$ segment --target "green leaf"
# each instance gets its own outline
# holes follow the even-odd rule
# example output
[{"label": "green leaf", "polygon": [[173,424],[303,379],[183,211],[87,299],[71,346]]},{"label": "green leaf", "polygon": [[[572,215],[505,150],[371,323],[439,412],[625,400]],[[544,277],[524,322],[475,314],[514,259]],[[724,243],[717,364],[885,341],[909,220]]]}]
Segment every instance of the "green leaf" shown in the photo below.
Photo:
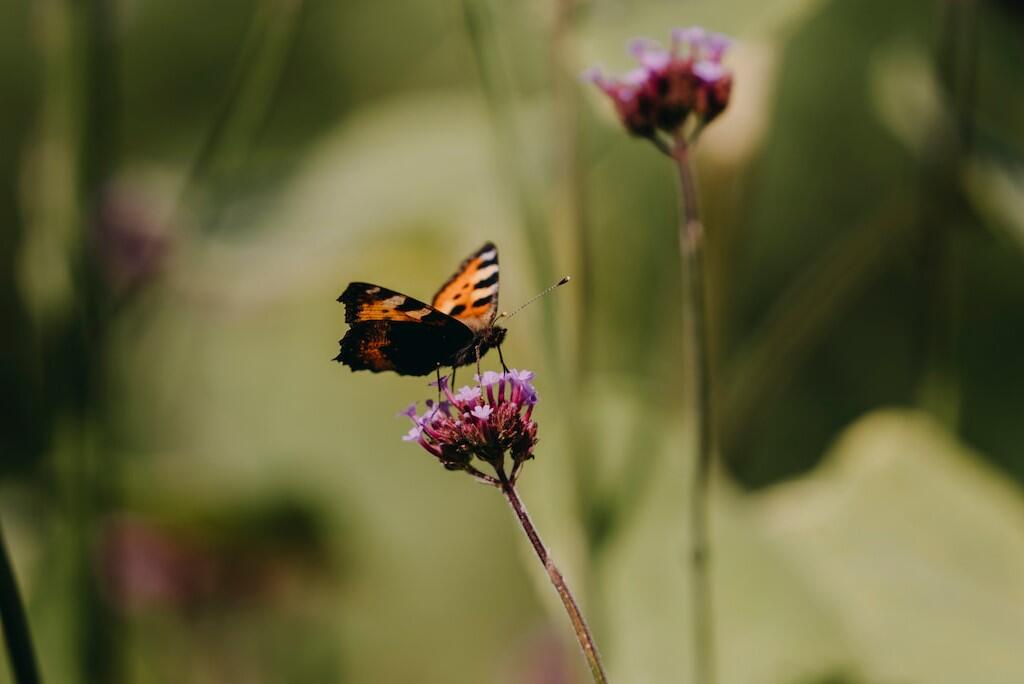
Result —
[{"label": "green leaf", "polygon": [[867,680],[938,684],[977,681],[996,684],[1024,681],[1024,662],[1020,649],[1024,625],[1024,499],[1016,488],[924,413],[892,410],[867,415],[847,430],[819,469],[805,479],[777,488],[756,506],[764,531],[793,562],[804,583],[838,618]]}]

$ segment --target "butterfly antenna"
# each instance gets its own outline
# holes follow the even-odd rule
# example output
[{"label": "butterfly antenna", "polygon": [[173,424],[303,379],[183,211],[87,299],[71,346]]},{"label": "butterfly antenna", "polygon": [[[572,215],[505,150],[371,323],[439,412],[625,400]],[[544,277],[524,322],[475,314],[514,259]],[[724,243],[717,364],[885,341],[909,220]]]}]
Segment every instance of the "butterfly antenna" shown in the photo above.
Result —
[{"label": "butterfly antenna", "polygon": [[521,305],[511,313],[505,312],[501,312],[498,316],[496,320],[511,318],[531,304],[561,286],[567,284],[571,279],[569,275],[565,276],[556,283],[550,286]]}]

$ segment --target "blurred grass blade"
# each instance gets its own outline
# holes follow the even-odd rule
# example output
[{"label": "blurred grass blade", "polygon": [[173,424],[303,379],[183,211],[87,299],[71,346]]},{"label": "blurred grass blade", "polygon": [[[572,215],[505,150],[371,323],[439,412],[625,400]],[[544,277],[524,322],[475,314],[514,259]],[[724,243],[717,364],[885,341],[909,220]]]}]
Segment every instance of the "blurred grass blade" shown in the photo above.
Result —
[{"label": "blurred grass blade", "polygon": [[[548,286],[560,276],[555,271],[550,238],[541,207],[528,180],[530,176],[520,151],[524,142],[515,124],[515,89],[512,71],[504,57],[497,32],[494,11],[489,0],[463,0],[463,12],[466,29],[478,67],[481,84],[492,122],[497,145],[498,167],[505,183],[510,187],[525,235],[528,249],[533,261],[535,285],[539,290]],[[540,300],[543,313],[543,337],[549,362],[556,369],[562,367],[558,360],[558,335],[555,319],[553,297]]]},{"label": "blurred grass blade", "polygon": [[231,173],[243,164],[248,150],[267,120],[283,74],[296,39],[304,5],[303,0],[267,0],[258,7],[239,53],[238,61],[219,108],[183,182],[180,202],[185,203],[193,200],[192,196],[207,177],[215,173]]},{"label": "blurred grass blade", "polygon": [[728,453],[730,439],[734,439],[745,429],[758,406],[784,387],[802,360],[833,321],[837,319],[869,282],[908,248],[912,238],[915,212],[912,206],[904,200],[893,200],[874,217],[837,238],[826,251],[794,278],[789,288],[781,294],[745,347],[725,370],[725,380],[722,384],[721,411],[723,450]]},{"label": "blurred grass blade", "polygon": [[2,529],[0,527],[0,614],[12,673],[17,684],[36,684],[40,679],[34,648],[23,603],[18,588],[13,566],[11,562]]}]

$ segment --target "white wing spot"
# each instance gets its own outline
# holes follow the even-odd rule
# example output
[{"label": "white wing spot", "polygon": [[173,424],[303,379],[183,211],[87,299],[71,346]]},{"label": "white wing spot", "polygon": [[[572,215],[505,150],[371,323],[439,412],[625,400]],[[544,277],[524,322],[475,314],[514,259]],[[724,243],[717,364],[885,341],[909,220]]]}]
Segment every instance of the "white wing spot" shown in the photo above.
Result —
[{"label": "white wing spot", "polygon": [[498,271],[498,265],[493,265],[479,270],[475,272],[473,280],[474,283],[479,282],[488,278]]},{"label": "white wing spot", "polygon": [[407,315],[418,320],[419,320],[431,313],[431,309],[426,307],[421,309],[407,312]]}]

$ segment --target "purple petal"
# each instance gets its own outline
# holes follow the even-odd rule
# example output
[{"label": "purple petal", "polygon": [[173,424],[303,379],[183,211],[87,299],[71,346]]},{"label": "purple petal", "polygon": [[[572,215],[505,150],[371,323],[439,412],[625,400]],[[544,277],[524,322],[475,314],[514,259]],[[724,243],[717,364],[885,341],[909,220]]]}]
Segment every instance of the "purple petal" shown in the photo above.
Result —
[{"label": "purple petal", "polygon": [[486,387],[497,383],[501,378],[501,374],[491,371],[485,371],[482,376],[476,375],[474,376],[481,387]]},{"label": "purple petal", "polygon": [[419,440],[423,432],[423,428],[418,424],[412,427],[405,436],[402,437],[402,440],[408,442],[415,441]]},{"label": "purple petal", "polygon": [[538,399],[537,393],[531,381],[535,374],[531,371],[525,370],[519,371],[512,368],[509,373],[516,387],[516,391],[513,396],[515,403],[524,404],[535,404]]},{"label": "purple petal", "polygon": [[475,401],[481,397],[481,391],[480,387],[474,387],[464,386],[453,396],[458,403],[463,403],[463,404]]},{"label": "purple petal", "polygon": [[647,39],[637,39],[632,41],[629,47],[630,52],[647,70],[655,70],[662,69],[667,66],[671,58],[670,54],[665,50],[657,42]]},{"label": "purple petal", "polygon": [[530,382],[535,377],[535,372],[524,369],[522,370],[510,369],[509,374],[516,382]]},{"label": "purple petal", "polygon": [[700,27],[695,26],[691,27],[679,28],[672,31],[673,45],[689,45],[695,47],[703,41],[705,34],[705,30]]},{"label": "purple petal", "polygon": [[481,420],[487,420],[490,416],[494,410],[490,406],[486,405],[479,405],[474,408],[471,412],[473,416]]},{"label": "purple petal", "polygon": [[402,411],[397,414],[399,416],[405,416],[410,418],[415,421],[417,420],[417,405],[414,401],[406,410]]},{"label": "purple petal", "polygon": [[[638,68],[629,72],[622,77],[622,82],[627,86],[634,88],[641,86],[647,81],[649,74],[647,68]],[[634,93],[628,90],[623,92],[623,99],[631,99]]]},{"label": "purple petal", "polygon": [[429,382],[427,386],[433,387],[437,387],[443,392],[448,389],[448,383],[449,379],[447,375],[441,375],[437,380]]},{"label": "purple petal", "polygon": [[693,65],[693,73],[700,79],[706,83],[714,83],[723,77],[727,72],[726,68],[719,63],[714,61],[702,60]]},{"label": "purple petal", "polygon": [[703,46],[707,52],[708,59],[716,62],[720,61],[725,52],[732,45],[732,39],[721,33],[712,33],[707,36],[703,42]]},{"label": "purple petal", "polygon": [[600,86],[606,82],[602,69],[598,67],[594,66],[586,69],[580,75],[581,80]]}]

